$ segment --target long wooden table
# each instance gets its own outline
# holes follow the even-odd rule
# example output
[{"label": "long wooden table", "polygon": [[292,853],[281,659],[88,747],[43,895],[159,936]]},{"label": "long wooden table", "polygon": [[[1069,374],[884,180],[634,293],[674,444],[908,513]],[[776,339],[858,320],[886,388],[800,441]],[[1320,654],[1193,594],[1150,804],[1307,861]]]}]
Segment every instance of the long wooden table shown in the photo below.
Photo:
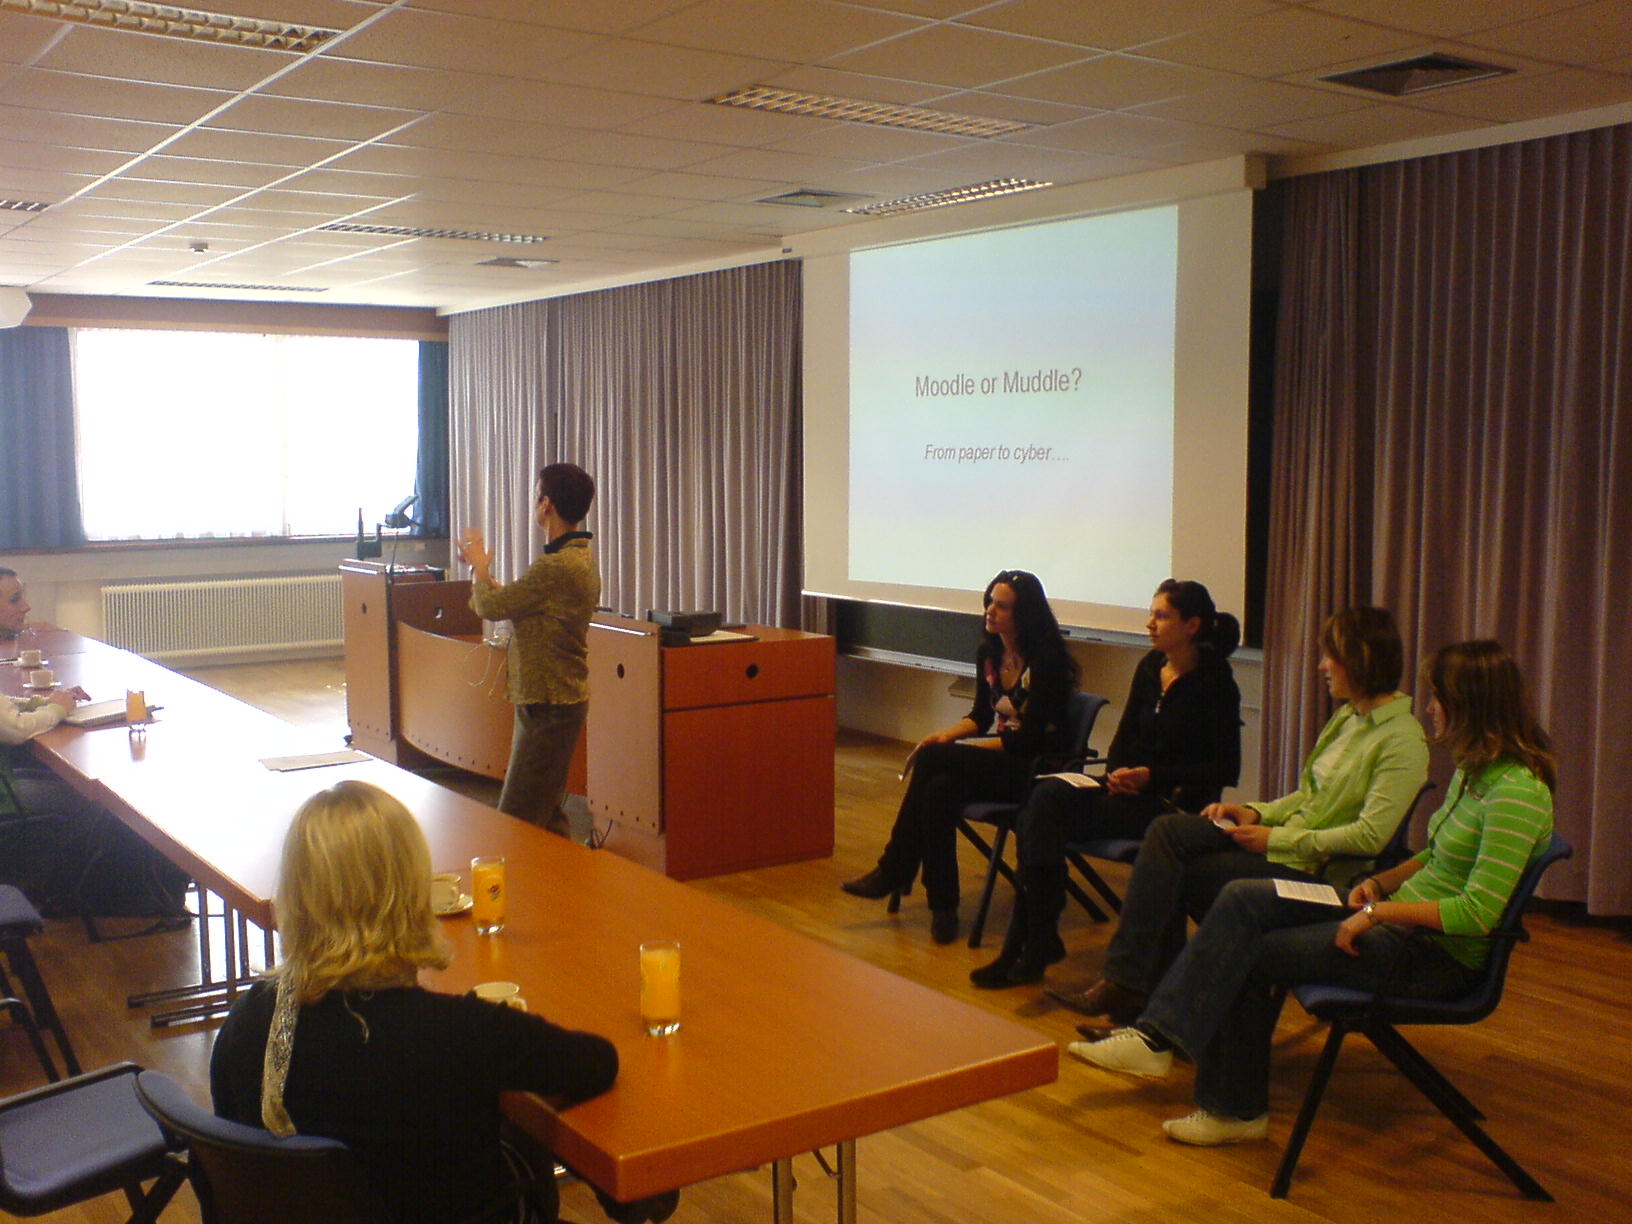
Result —
[{"label": "long wooden table", "polygon": [[[697,892],[627,860],[567,842],[381,761],[283,774],[269,772],[257,758],[322,748],[300,730],[128,653],[93,643],[74,668],[57,659],[59,677],[101,696],[143,685],[166,708],[145,734],[60,727],[35,741],[37,754],[260,926],[272,927],[278,849],[294,809],[307,794],[345,778],[368,779],[399,797],[421,820],[438,870],[466,869],[474,854],[504,854],[509,861],[511,902],[508,926],[499,936],[479,937],[467,916],[444,920],[456,959],[428,984],[453,992],[493,978],[518,982],[532,1009],[562,1024],[602,1032],[617,1045],[623,1070],[612,1092],[558,1113],[530,1094],[508,1094],[506,1108],[569,1163],[613,1195],[626,1200],[771,1162],[778,1222],[791,1220],[791,1156],[829,1144],[840,1145],[840,1221],[854,1219],[854,1141],[858,1137],[1052,1081],[1058,1071],[1055,1044],[1030,1030],[910,982]],[[673,1037],[647,1038],[638,1015],[637,945],[654,937],[678,939],[683,947],[683,1027]]]}]

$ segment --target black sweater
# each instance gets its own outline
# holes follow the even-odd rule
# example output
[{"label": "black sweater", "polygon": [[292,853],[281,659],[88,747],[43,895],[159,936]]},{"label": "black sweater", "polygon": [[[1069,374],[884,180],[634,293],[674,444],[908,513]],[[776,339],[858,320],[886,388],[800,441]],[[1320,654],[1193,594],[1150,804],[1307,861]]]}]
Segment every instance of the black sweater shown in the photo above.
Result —
[{"label": "black sweater", "polygon": [[1170,799],[1184,810],[1195,811],[1219,799],[1222,789],[1238,781],[1240,766],[1240,696],[1229,662],[1204,648],[1199,666],[1175,680],[1163,694],[1160,673],[1166,657],[1159,651],[1150,651],[1137,666],[1124,711],[1107,756],[1109,769],[1144,766],[1153,772],[1147,793]]}]

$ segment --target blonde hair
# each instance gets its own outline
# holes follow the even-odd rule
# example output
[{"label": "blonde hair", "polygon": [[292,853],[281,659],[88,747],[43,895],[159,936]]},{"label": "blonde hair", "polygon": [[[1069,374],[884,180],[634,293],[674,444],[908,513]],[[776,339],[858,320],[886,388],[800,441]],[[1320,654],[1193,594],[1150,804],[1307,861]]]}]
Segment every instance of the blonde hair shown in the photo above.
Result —
[{"label": "blonde hair", "polygon": [[311,796],[297,812],[284,841],[275,910],[285,958],[272,972],[286,981],[301,1003],[313,1003],[334,989],[377,989],[410,983],[420,967],[446,967],[452,954],[440,933],[430,905],[431,856],[424,835],[404,805],[388,792],[365,782],[349,780]]}]

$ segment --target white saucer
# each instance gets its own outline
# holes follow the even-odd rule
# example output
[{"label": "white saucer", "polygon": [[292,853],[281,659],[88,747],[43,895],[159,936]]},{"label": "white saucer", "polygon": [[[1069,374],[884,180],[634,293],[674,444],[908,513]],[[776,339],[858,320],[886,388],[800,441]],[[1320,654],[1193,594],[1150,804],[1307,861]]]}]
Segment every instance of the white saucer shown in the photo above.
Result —
[{"label": "white saucer", "polygon": [[46,684],[35,684],[32,680],[23,682],[22,687],[32,690],[41,691],[47,691],[59,687],[60,682],[56,681]]},{"label": "white saucer", "polygon": [[473,906],[473,897],[467,893],[461,893],[458,899],[450,908],[433,908],[433,912],[438,916],[455,916],[469,911]]},{"label": "white saucer", "polygon": [[50,660],[43,658],[37,663],[33,664],[24,664],[20,657],[6,661],[13,663],[14,667],[31,669],[50,665]]}]

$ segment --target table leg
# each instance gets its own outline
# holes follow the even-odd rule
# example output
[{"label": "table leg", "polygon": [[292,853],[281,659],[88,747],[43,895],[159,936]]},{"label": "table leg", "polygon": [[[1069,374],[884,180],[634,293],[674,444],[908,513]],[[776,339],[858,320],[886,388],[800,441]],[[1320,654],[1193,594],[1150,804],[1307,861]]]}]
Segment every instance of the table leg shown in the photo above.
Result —
[{"label": "table leg", "polygon": [[793,1224],[793,1196],[794,1182],[791,1158],[784,1158],[774,1161],[772,1168],[773,1190],[773,1224]]},{"label": "table leg", "polygon": [[837,1224],[856,1224],[856,1140],[848,1139],[838,1143]]}]

